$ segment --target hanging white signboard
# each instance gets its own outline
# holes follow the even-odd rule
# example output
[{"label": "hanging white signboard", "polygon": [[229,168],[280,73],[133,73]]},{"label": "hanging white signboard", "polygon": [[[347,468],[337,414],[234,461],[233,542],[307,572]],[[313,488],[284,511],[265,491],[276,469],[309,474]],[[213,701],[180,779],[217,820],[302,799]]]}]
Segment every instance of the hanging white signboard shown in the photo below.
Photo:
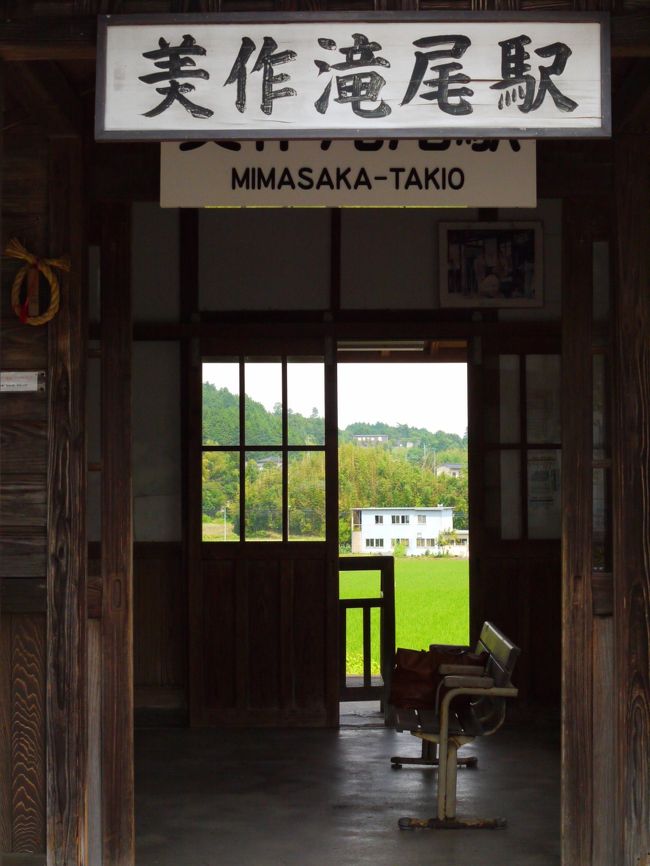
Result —
[{"label": "hanging white signboard", "polygon": [[601,136],[610,135],[609,19],[605,14],[545,15],[504,13],[372,14],[249,14],[231,15],[145,16],[100,17],[97,80],[96,137],[100,139],[144,139],[167,140],[209,139],[370,138]]},{"label": "hanging white signboard", "polygon": [[166,207],[249,206],[317,206],[340,207],[353,206],[394,207],[536,207],[535,141],[485,139],[366,140],[353,141],[332,140],[316,141],[236,141],[177,143],[164,143],[161,147],[161,206]]}]

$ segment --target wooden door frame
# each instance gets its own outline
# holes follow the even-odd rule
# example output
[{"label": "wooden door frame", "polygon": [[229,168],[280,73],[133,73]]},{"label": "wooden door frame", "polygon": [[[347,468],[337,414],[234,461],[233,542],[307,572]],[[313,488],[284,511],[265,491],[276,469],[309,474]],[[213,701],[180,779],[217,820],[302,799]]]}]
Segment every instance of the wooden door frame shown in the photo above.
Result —
[{"label": "wooden door frame", "polygon": [[101,206],[101,416],[102,420],[101,527],[101,564],[102,586],[101,642],[102,656],[101,683],[101,752],[103,861],[111,866],[129,866],[135,861],[133,670],[133,539],[131,385],[132,375],[131,274],[131,209],[128,204],[112,203]]},{"label": "wooden door frame", "polygon": [[[308,559],[318,552],[324,552],[326,569],[325,610],[325,713],[323,719],[327,726],[337,727],[339,718],[338,689],[338,457],[336,382],[336,367],[331,339],[324,336],[308,339],[302,338],[274,337],[272,326],[267,337],[234,337],[216,342],[210,339],[192,341],[191,362],[188,368],[188,531],[189,555],[187,576],[189,623],[188,635],[189,649],[188,687],[191,725],[200,726],[214,724],[215,715],[206,708],[203,675],[203,566],[206,551],[210,553],[209,559],[231,558],[238,563],[239,611],[247,607],[242,578],[245,559],[253,550],[260,554],[259,542],[235,542],[224,552],[219,545],[206,545],[201,539],[202,490],[201,463],[202,398],[201,394],[202,364],[212,358],[236,358],[240,364],[247,357],[265,357],[310,356],[323,359],[325,410],[325,511],[326,535],[324,543],[289,541],[263,544],[263,549],[282,559],[284,551],[286,561],[282,566],[282,617],[290,632],[290,585],[294,578],[289,558]],[[238,660],[238,680],[246,680],[244,657]],[[224,723],[236,723],[237,716],[236,712],[223,716]],[[282,651],[284,663],[289,661],[289,646],[285,640]],[[241,619],[237,628],[245,638],[247,623]],[[245,684],[241,682],[242,694],[237,701],[244,704]],[[282,690],[289,696],[292,686],[288,683]],[[291,715],[286,715],[286,722],[290,724]]]}]

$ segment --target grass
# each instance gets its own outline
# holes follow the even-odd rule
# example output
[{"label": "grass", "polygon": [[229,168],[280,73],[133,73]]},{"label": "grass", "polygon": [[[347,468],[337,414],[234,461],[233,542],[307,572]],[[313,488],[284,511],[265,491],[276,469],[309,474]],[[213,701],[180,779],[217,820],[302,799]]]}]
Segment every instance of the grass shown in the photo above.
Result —
[{"label": "grass", "polygon": [[[227,522],[224,530],[224,525],[222,520],[217,519],[215,522],[204,522],[202,525],[202,540],[211,542],[214,541],[240,541],[240,536],[235,533],[234,526],[231,522]],[[260,541],[282,541],[282,535],[278,533],[270,532],[261,533],[247,540]],[[324,538],[315,536],[299,536],[291,535],[289,540],[300,541],[321,542],[325,540]]]},{"label": "grass", "polygon": [[[469,636],[469,561],[453,558],[413,557],[395,559],[395,588],[396,646],[425,650],[431,643],[454,644],[467,644]],[[380,573],[371,570],[359,572],[340,572],[340,598],[354,598],[379,597]],[[360,610],[349,610],[347,617],[347,639],[346,670],[348,674],[363,674],[362,639],[362,614]],[[374,611],[371,622],[372,674],[379,674],[379,611]]]}]

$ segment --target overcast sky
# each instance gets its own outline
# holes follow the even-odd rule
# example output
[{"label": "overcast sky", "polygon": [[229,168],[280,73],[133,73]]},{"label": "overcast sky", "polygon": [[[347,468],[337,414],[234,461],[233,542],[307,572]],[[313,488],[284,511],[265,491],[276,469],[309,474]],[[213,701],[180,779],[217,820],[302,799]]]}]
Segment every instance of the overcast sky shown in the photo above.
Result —
[{"label": "overcast sky", "polygon": [[[372,423],[379,421],[392,425],[402,424],[464,435],[467,425],[467,401],[466,364],[371,363],[365,364],[338,364],[339,427],[344,428],[355,421]],[[290,364],[288,368],[289,409],[308,416],[315,407],[323,415],[323,379],[322,366],[317,364]],[[253,363],[246,365],[246,392],[270,411],[281,399],[280,364]],[[238,372],[236,364],[204,364],[204,380],[238,393]]]}]

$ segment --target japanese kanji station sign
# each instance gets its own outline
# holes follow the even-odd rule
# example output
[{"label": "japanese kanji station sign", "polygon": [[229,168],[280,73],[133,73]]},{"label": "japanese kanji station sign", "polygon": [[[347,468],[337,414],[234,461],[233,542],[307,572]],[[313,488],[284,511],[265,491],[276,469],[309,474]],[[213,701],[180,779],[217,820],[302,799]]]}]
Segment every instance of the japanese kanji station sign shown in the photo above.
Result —
[{"label": "japanese kanji station sign", "polygon": [[479,140],[457,139],[384,140],[380,139],[304,141],[237,141],[231,139],[222,141],[177,143],[169,142],[161,144],[161,207],[287,207],[323,206],[328,207],[536,207],[536,143],[532,141],[485,139]]},{"label": "japanese kanji station sign", "polygon": [[233,15],[107,16],[100,18],[97,85],[96,138],[104,139],[190,140],[332,138],[472,138],[602,136],[610,135],[609,17],[600,14],[546,15],[504,13],[370,14],[248,14]]}]

